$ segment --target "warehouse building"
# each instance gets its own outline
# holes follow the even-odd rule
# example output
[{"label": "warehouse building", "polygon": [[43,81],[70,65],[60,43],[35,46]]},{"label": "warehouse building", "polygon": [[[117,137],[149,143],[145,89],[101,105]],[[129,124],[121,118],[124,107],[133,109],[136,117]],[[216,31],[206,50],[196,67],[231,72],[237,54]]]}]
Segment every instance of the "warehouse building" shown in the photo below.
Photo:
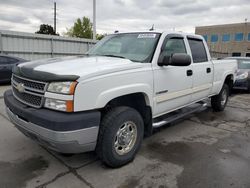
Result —
[{"label": "warehouse building", "polygon": [[212,57],[218,58],[230,56],[235,56],[250,57],[250,22],[246,22],[244,23],[229,24],[223,25],[218,25],[206,26],[196,27],[195,29],[195,33],[203,36],[207,42],[211,53]]}]

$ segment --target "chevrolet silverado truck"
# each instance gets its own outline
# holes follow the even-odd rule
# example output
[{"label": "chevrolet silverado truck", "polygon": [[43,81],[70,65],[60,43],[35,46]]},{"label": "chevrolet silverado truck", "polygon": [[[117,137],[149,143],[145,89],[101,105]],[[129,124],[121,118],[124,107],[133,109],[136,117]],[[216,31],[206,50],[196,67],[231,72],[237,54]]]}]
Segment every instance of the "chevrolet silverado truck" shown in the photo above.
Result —
[{"label": "chevrolet silverado truck", "polygon": [[151,135],[154,128],[161,126],[179,118],[188,113],[195,111],[199,105],[204,105],[203,100],[211,97],[211,105],[214,111],[223,111],[227,103],[230,90],[234,84],[237,65],[235,60],[218,60],[212,61],[205,41],[202,36],[173,32],[166,32],[148,31],[144,32],[116,33],[107,36],[96,44],[87,54],[73,57],[55,58],[34,61],[18,65],[13,69],[12,80],[12,89],[5,92],[4,97],[7,113],[11,121],[22,133],[46,147],[60,153],[78,153],[90,151],[95,151],[101,160],[110,167],[118,167],[128,163],[133,160],[141,145],[144,136]]}]

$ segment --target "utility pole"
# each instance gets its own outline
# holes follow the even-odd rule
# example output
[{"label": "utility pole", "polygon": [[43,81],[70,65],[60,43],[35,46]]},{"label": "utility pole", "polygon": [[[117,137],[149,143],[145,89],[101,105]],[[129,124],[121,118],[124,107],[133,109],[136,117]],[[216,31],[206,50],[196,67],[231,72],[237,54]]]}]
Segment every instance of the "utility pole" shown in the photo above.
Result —
[{"label": "utility pole", "polygon": [[96,40],[96,0],[93,0],[93,40]]},{"label": "utility pole", "polygon": [[56,35],[56,2],[54,2],[54,31]]}]

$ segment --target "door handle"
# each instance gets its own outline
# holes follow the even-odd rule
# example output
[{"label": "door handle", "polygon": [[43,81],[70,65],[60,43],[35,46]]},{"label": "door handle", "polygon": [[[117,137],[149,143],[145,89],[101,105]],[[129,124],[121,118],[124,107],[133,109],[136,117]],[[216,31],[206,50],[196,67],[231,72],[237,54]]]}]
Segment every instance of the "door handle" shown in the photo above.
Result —
[{"label": "door handle", "polygon": [[186,74],[187,72],[187,76],[192,76],[193,75],[193,71],[191,70],[187,70]]},{"label": "door handle", "polygon": [[206,71],[208,73],[212,72],[211,71],[211,68],[207,68]]}]

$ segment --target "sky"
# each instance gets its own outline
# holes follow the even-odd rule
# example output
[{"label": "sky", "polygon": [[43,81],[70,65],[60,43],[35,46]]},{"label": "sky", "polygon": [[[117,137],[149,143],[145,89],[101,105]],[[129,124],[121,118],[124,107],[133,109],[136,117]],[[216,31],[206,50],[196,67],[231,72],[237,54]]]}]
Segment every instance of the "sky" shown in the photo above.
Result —
[{"label": "sky", "polygon": [[[250,0],[226,0],[222,1],[216,0],[96,0],[97,20],[97,33],[112,33],[116,30],[122,31],[147,30],[151,28],[154,23],[154,29],[165,30],[171,30],[194,33],[196,26],[223,24],[231,23],[244,22],[246,18],[250,21]],[[49,24],[53,26],[53,0],[0,0],[0,30],[9,30],[27,32],[33,33],[39,29],[40,24]],[[57,6],[57,30],[61,35],[71,27],[76,19],[85,16],[89,17],[92,21],[93,15],[93,0],[56,0]]]}]

